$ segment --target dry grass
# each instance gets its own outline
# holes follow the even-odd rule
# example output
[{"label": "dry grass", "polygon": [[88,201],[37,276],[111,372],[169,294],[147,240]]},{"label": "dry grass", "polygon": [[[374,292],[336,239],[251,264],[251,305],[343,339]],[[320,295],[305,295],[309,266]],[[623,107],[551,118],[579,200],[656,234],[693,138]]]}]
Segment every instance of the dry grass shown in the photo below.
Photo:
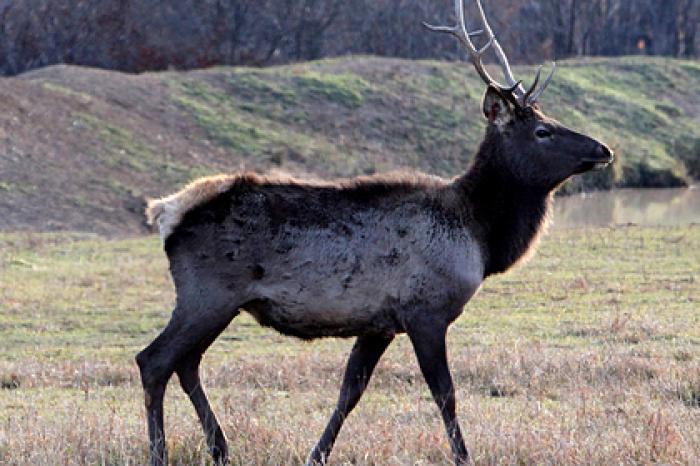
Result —
[{"label": "dry grass", "polygon": [[[700,226],[670,229],[623,228],[550,233],[534,261],[507,275],[488,282],[450,332],[450,355],[458,394],[458,412],[476,465],[547,464],[700,464]],[[141,392],[133,355],[152,338],[165,321],[173,296],[156,239],[106,241],[98,238],[43,235],[0,235],[0,310],[0,464],[144,464],[147,452]],[[333,405],[351,340],[328,340],[307,344],[261,329],[246,317],[237,319],[205,358],[204,380],[229,439],[234,465],[300,464],[322,430]],[[449,450],[437,411],[422,380],[407,340],[400,337],[383,359],[366,394],[340,434],[332,464],[393,465],[450,464]],[[176,383],[171,384],[166,401],[166,423],[172,464],[206,464],[208,460],[194,411]]]}]

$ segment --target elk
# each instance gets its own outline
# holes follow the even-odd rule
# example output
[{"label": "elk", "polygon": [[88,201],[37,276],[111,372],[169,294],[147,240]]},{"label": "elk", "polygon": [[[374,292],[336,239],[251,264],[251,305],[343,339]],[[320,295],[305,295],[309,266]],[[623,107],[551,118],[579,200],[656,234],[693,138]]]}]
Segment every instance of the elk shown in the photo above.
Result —
[{"label": "elk", "polygon": [[[397,334],[409,335],[419,366],[442,416],[456,465],[470,461],[455,412],[455,393],[447,359],[445,333],[487,277],[508,270],[534,247],[549,212],[554,190],[570,176],[607,166],[614,159],[611,150],[599,141],[572,131],[543,114],[536,101],[553,76],[553,70],[538,88],[541,68],[528,91],[514,78],[508,61],[490,27],[480,2],[475,0],[483,30],[471,33],[467,31],[462,0],[455,0],[456,27],[427,26],[430,30],[456,35],[469,54],[471,62],[487,86],[482,109],[487,122],[486,134],[467,172],[450,180],[420,174],[364,177],[324,184],[244,173],[199,179],[173,195],[148,203],[147,217],[158,224],[178,298],[171,319],[160,335],[136,357],[144,390],[152,466],[167,463],[163,422],[163,397],[169,378],[176,372],[200,419],[213,460],[219,464],[229,462],[226,438],[210,406],[199,376],[200,361],[207,348],[241,311],[249,312],[260,324],[289,335],[308,340],[325,337],[357,337],[350,354],[336,406],[321,437],[308,456],[307,465],[325,464],[341,426],[360,398],[379,359]],[[481,60],[488,49],[493,49],[507,82],[504,86],[492,78]],[[471,38],[485,33],[486,44],[478,49]]]}]

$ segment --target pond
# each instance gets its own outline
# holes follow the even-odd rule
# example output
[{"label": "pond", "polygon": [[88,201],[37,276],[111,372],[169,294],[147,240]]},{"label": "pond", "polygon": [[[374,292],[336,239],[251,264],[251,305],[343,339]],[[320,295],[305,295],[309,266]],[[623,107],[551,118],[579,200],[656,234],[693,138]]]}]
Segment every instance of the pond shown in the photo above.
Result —
[{"label": "pond", "polygon": [[617,225],[624,224],[635,224],[647,226],[656,226],[685,225],[693,223],[700,224],[700,186],[681,189],[627,189],[589,193],[556,198],[552,228],[574,228]]}]

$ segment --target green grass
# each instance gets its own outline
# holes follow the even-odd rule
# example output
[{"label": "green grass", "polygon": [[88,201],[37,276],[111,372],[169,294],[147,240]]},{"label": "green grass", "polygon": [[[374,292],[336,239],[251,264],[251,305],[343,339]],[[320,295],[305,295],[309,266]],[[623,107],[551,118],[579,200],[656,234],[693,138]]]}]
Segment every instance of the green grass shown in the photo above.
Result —
[{"label": "green grass", "polygon": [[[459,401],[459,414],[477,464],[691,464],[700,454],[700,431],[697,424],[700,375],[700,226],[664,228],[636,227],[551,231],[532,261],[505,275],[488,280],[449,332],[449,349]],[[167,321],[175,297],[157,237],[111,240],[84,234],[21,234],[0,234],[0,387],[0,462],[8,464],[142,464],[146,451],[140,384],[133,356],[154,338]],[[298,464],[319,435],[334,403],[344,360],[352,341],[330,339],[307,344],[263,329],[243,314],[219,338],[205,358],[204,380],[230,440],[234,464]],[[449,464],[449,451],[436,410],[423,383],[406,337],[399,337],[381,363],[365,397],[346,424],[332,458],[335,464]],[[207,455],[193,410],[175,382],[171,384],[166,403],[166,421],[173,464],[203,463]]]},{"label": "green grass", "polygon": [[370,91],[371,87],[368,82],[356,75],[351,73],[331,74],[324,74],[312,71],[308,71],[305,73],[294,74],[294,82],[296,86],[303,94],[308,99],[320,99],[352,109],[359,108],[363,103],[365,99],[365,95]]},{"label": "green grass", "polygon": [[181,85],[181,92],[176,101],[192,112],[200,125],[207,130],[216,141],[232,150],[245,155],[263,155],[268,145],[279,139],[277,135],[267,130],[260,129],[256,125],[246,122],[236,109],[229,104],[230,97],[223,92],[203,82],[188,82]]},{"label": "green grass", "polygon": [[82,92],[76,91],[68,87],[64,86],[55,83],[47,82],[42,83],[43,88],[49,91],[53,92],[71,99],[75,99],[79,102],[83,104],[88,104],[93,101],[93,97],[89,94]]},{"label": "green grass", "polygon": [[298,104],[299,95],[318,106],[320,101],[351,108],[361,105],[366,84],[362,80],[348,76],[326,76],[313,72],[295,74],[293,78],[273,80],[277,76],[267,71],[252,71],[226,70],[226,80],[217,85],[194,79],[179,79],[171,83],[175,102],[192,114],[198,123],[215,142],[229,151],[255,159],[262,165],[280,165],[292,159],[299,164],[316,167],[321,171],[347,175],[362,173],[362,157],[355,153],[356,147],[349,151],[322,134],[309,134],[298,127],[308,125],[308,118],[303,107]]},{"label": "green grass", "polygon": [[119,127],[88,113],[82,112],[75,116],[91,130],[96,132],[107,150],[106,152],[96,152],[94,155],[112,167],[125,166],[134,171],[139,172],[145,172],[149,168],[147,164],[155,159],[154,154],[155,150],[139,141],[129,130]]}]

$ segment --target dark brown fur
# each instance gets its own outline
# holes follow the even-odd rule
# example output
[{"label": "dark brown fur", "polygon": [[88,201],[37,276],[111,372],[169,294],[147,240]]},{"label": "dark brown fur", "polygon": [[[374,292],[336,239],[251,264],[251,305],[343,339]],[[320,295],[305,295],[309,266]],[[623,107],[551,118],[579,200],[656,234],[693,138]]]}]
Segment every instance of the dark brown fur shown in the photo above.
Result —
[{"label": "dark brown fur", "polygon": [[441,206],[448,191],[449,182],[438,177],[414,172],[402,172],[321,182],[294,179],[288,176],[263,175],[247,172],[237,176],[235,181],[227,191],[185,213],[182,220],[165,242],[165,248],[169,255],[172,248],[191,232],[199,231],[205,224],[215,224],[221,227],[226,220],[231,221],[231,210],[241,207],[241,199],[247,195],[258,195],[264,198],[265,212],[246,212],[239,210],[236,216],[242,218],[264,215],[272,220],[271,228],[275,230],[280,227],[276,219],[297,226],[324,226],[336,221],[338,210],[352,211],[363,208],[392,208],[398,203],[417,200],[426,205]]},{"label": "dark brown fur", "polygon": [[486,264],[484,278],[490,275],[505,272],[520,261],[529,257],[538,241],[540,235],[546,227],[552,202],[553,192],[546,189],[534,189],[521,183],[512,177],[499,166],[497,157],[492,153],[499,150],[498,134],[490,131],[483,142],[473,165],[469,171],[457,180],[456,185],[461,197],[464,201],[464,208],[472,220],[472,225],[485,253]]}]

